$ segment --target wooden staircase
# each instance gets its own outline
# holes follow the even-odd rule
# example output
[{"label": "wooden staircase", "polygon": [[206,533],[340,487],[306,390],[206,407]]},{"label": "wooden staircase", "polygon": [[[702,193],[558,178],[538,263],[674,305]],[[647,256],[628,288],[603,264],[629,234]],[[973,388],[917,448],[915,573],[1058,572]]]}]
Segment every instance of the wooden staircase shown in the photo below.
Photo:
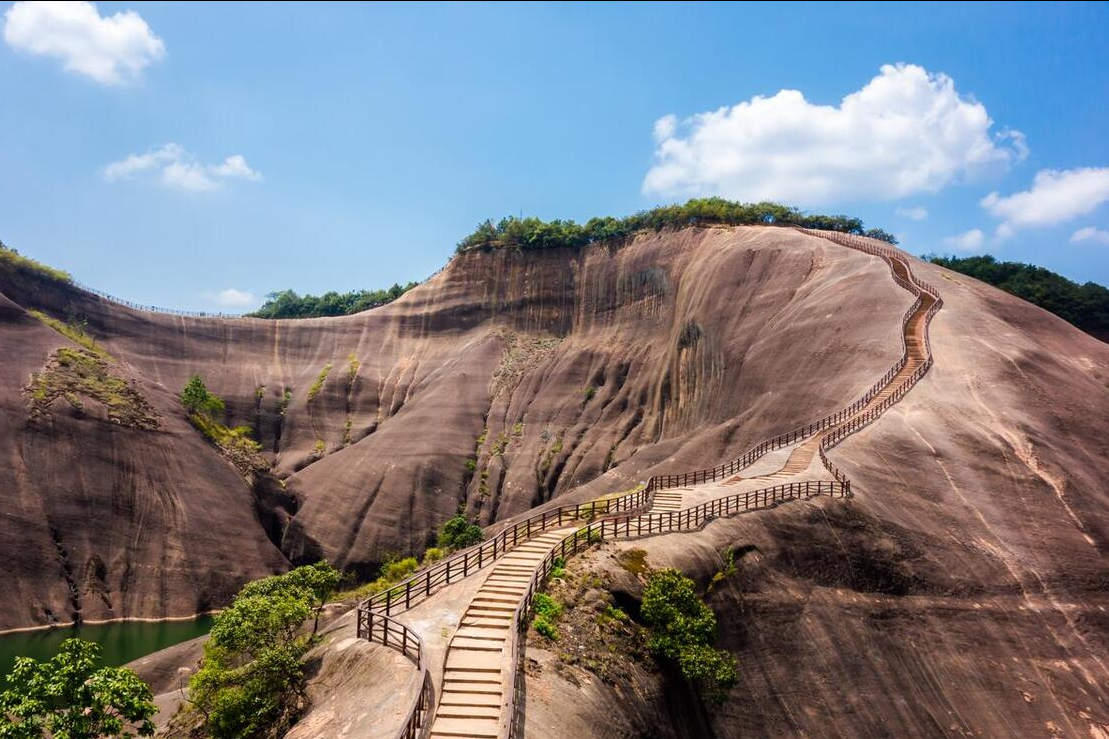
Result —
[{"label": "wooden staircase", "polygon": [[487,576],[461,618],[459,627],[448,645],[440,696],[429,736],[475,739],[494,739],[500,735],[509,718],[506,714],[508,702],[508,672],[514,656],[509,649],[515,614],[539,565],[552,548],[575,530],[571,527],[549,531],[517,547],[500,559]]}]

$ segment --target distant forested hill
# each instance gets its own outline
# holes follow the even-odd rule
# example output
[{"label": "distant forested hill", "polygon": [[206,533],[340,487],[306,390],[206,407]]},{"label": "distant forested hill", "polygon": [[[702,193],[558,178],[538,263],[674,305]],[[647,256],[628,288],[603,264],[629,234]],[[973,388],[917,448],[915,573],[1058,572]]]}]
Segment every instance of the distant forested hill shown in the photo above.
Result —
[{"label": "distant forested hill", "polygon": [[1048,310],[1103,341],[1109,341],[1109,289],[1094,282],[1079,284],[1047,269],[1033,265],[1014,262],[1000,262],[990,255],[974,256],[962,258],[952,256],[944,257],[928,256],[931,262],[983,281]]}]

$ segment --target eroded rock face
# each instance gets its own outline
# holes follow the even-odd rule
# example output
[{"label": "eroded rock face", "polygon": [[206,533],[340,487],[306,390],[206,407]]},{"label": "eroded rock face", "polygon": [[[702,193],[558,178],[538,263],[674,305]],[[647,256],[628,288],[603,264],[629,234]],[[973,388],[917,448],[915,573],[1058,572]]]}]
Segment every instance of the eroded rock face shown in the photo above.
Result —
[{"label": "eroded rock face", "polygon": [[[707,465],[741,451],[766,436],[821,416],[853,400],[897,358],[899,319],[909,301],[878,260],[784,228],[691,229],[642,237],[618,249],[462,254],[431,280],[388,306],[350,317],[288,321],[196,319],[136,312],[64,287],[5,278],[0,284],[0,340],[6,361],[0,369],[0,446],[8,462],[0,467],[0,489],[8,491],[0,541],[13,554],[0,564],[0,582],[12,596],[0,605],[0,627],[121,616],[180,615],[224,603],[243,581],[322,556],[347,569],[369,575],[388,553],[419,552],[439,524],[462,507],[488,524],[574,490],[576,496],[625,489],[659,469]],[[114,359],[109,371],[133,384],[160,423],[157,429],[124,427],[55,402],[48,417],[32,421],[22,390],[69,340],[30,316],[27,309],[87,320],[87,331]],[[250,483],[186,422],[176,396],[194,372],[228,403],[227,425],[250,424],[274,468]]]},{"label": "eroded rock face", "polygon": [[[1109,735],[1109,566],[1106,556],[1109,503],[1105,482],[1109,474],[1109,347],[1045,312],[962,276],[914,261],[918,276],[938,287],[946,304],[931,326],[936,365],[910,393],[879,420],[828,453],[853,480],[854,500],[798,503],[710,524],[699,533],[670,535],[614,546],[613,552],[642,548],[651,567],[678,566],[707,587],[728,548],[736,552],[737,571],[715,587],[708,599],[719,619],[720,644],[737,656],[740,680],[728,704],[707,714],[715,737],[1101,737]],[[671,695],[663,678],[647,676],[641,685],[596,686],[566,709],[567,682],[555,671],[545,671],[529,691],[528,716],[553,737],[578,735],[558,726],[624,726],[614,736],[645,736],[637,704],[625,695]],[[618,559],[601,557],[603,572],[621,574]],[[659,736],[679,731],[660,719]],[[645,714],[664,715],[653,699]]]}]

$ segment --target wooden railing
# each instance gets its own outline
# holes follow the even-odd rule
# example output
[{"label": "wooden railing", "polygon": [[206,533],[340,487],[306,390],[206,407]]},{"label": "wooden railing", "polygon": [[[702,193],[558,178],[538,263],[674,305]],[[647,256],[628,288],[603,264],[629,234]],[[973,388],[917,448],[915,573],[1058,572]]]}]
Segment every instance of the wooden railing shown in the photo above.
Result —
[{"label": "wooden railing", "polygon": [[431,712],[435,703],[434,685],[420,636],[403,624],[384,614],[360,608],[357,613],[357,634],[359,638],[395,649],[414,662],[420,673],[421,687],[414,697],[406,713],[407,719],[396,735],[396,739],[422,739],[430,727]]},{"label": "wooden railing", "polygon": [[[487,541],[461,552],[359,604],[359,635],[399,650],[411,658],[408,649],[415,649],[415,660],[424,672],[424,684],[397,739],[420,739],[430,726],[428,715],[434,705],[434,689],[422,658],[422,643],[414,632],[388,617],[392,611],[405,610],[450,583],[460,580],[545,530],[584,520],[591,522],[563,539],[543,559],[515,613],[516,630],[510,651],[516,655],[510,666],[508,704],[499,732],[502,739],[521,736],[523,683],[522,665],[528,612],[535,594],[556,562],[604,539],[628,539],[697,529],[714,519],[775,506],[785,501],[824,495],[850,497],[850,479],[829,460],[825,451],[873,421],[906,394],[933,365],[928,327],[943,303],[935,287],[916,279],[904,258],[894,250],[850,234],[796,229],[882,258],[889,266],[895,283],[918,297],[902,317],[902,357],[854,403],[817,421],[762,442],[740,457],[712,468],[679,474],[652,476],[641,491],[617,498],[557,508],[536,515],[503,530]],[[652,514],[616,515],[649,508],[656,490],[714,481],[745,469],[767,453],[829,429],[819,442],[818,455],[835,480],[790,483],[714,499],[685,510]],[[871,407],[870,402],[884,390],[910,361],[906,332],[909,322],[927,300],[931,302],[923,318],[924,359],[894,391]],[[903,265],[906,277],[899,275],[895,262]]]},{"label": "wooden railing", "polygon": [[698,529],[710,521],[749,511],[766,509],[790,500],[811,498],[821,495],[845,497],[850,495],[848,486],[838,481],[810,481],[785,484],[763,489],[738,493],[679,511],[599,519],[577,530],[563,539],[546,554],[533,575],[523,598],[515,611],[514,622],[516,626],[512,651],[516,658],[511,661],[509,674],[505,684],[509,686],[507,710],[503,713],[499,736],[514,739],[519,736],[522,725],[521,705],[517,700],[521,695],[523,645],[526,639],[527,617],[534,597],[554,567],[554,563],[602,541],[617,539],[630,539]]},{"label": "wooden railing", "polygon": [[426,569],[359,603],[359,610],[383,612],[387,615],[407,610],[449,584],[464,579],[474,572],[490,564],[519,545],[551,528],[560,528],[578,522],[604,516],[644,509],[650,505],[655,488],[650,482],[645,488],[620,497],[558,507],[535,515],[506,528],[482,543],[458,552]]}]

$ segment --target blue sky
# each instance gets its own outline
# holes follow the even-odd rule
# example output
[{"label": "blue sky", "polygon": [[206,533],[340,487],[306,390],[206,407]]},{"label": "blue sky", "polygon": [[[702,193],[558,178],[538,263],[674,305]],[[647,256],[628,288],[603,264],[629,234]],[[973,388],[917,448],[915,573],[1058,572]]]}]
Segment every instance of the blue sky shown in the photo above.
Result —
[{"label": "blue sky", "polygon": [[0,240],[104,290],[140,302],[187,309],[250,309],[268,291],[290,287],[302,292],[378,287],[428,276],[446,262],[457,240],[484,218],[515,214],[582,219],[623,214],[694,195],[768,195],[808,210],[849,213],[899,235],[909,251],[979,253],[1041,264],[1079,281],[1109,279],[1109,4],[900,4],[402,5],[101,3],[64,9],[5,4],[4,44],[0,45]]}]

